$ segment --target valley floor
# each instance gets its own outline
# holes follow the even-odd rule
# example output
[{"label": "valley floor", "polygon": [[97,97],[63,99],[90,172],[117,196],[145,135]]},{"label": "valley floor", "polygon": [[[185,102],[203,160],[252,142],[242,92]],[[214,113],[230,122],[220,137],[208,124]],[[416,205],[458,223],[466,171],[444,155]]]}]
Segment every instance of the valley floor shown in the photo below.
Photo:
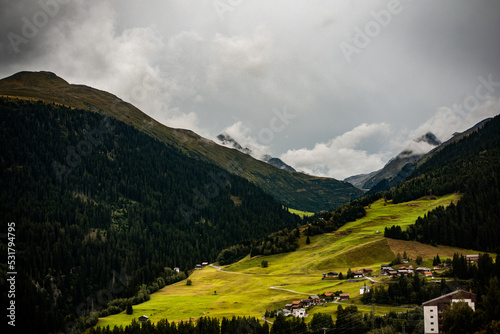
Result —
[{"label": "valley floor", "polygon": [[[232,265],[221,268],[214,266],[207,266],[200,270],[195,270],[189,278],[193,284],[188,287],[184,281],[168,286],[151,295],[151,300],[142,304],[134,305],[132,316],[123,313],[99,319],[98,326],[126,325],[143,314],[148,316],[153,323],[165,317],[170,321],[195,319],[201,316],[219,317],[248,316],[262,318],[266,310],[276,310],[293,301],[328,292],[340,291],[350,294],[351,300],[343,303],[349,305],[356,304],[361,311],[382,314],[403,309],[394,307],[362,305],[359,299],[359,290],[365,282],[350,282],[346,280],[333,280],[323,279],[323,274],[332,271],[341,272],[345,275],[348,269],[372,268],[374,275],[380,274],[380,265],[390,263],[397,253],[407,252],[408,256],[414,259],[419,255],[425,259],[424,264],[430,266],[433,257],[437,254],[443,259],[457,253],[469,254],[478,252],[443,246],[435,247],[419,243],[388,239],[383,236],[384,228],[394,225],[407,226],[414,223],[417,217],[440,205],[445,206],[460,199],[459,195],[453,194],[431,200],[426,198],[396,205],[379,200],[367,208],[367,215],[361,219],[347,224],[335,232],[311,237],[311,243],[306,246],[305,237],[301,238],[299,249],[294,252],[267,256],[247,257]],[[317,312],[330,313],[335,317],[336,303],[328,303],[323,306],[318,306],[309,312],[310,315]],[[263,260],[268,261],[269,266],[263,269],[260,265]],[[366,280],[367,285],[374,282]]]}]

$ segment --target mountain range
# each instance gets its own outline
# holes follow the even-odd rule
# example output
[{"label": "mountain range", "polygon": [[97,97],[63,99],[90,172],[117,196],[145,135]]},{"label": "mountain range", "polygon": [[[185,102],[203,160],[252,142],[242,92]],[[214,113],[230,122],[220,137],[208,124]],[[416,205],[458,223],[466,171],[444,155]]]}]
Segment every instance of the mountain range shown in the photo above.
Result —
[{"label": "mountain range", "polygon": [[[485,119],[463,133],[456,133],[448,140],[442,143],[433,133],[429,132],[414,140],[415,148],[411,145],[389,161],[382,169],[365,174],[351,176],[341,181],[331,178],[313,176],[298,172],[280,159],[269,155],[264,155],[258,159],[252,158],[252,150],[239,144],[236,140],[226,133],[219,134],[217,139],[221,145],[200,136],[190,130],[170,128],[158,122],[144,113],[134,106],[109,93],[86,86],[70,84],[52,72],[20,72],[10,77],[0,80],[0,95],[33,100],[40,100],[104,114],[130,125],[156,139],[166,144],[177,148],[187,156],[217,165],[232,174],[239,175],[254,183],[275,197],[278,201],[291,208],[312,212],[331,209],[358,197],[368,191],[375,192],[388,189],[404,180],[420,164],[437,151],[474,131],[491,119]],[[426,146],[423,150],[418,148],[420,144]]]},{"label": "mountain range", "polygon": [[[190,269],[205,261],[214,262],[222,250],[236,243],[259,239],[280,229],[294,230],[301,223],[300,219],[264,190],[240,176],[229,173],[215,164],[188,156],[180,150],[105,114],[37,100],[0,97],[0,141],[3,147],[0,156],[0,218],[11,226],[10,231],[16,233],[9,244],[16,252],[9,271],[16,271],[16,306],[19,310],[16,329],[23,333],[63,332],[67,322],[74,322],[78,316],[94,315],[112,298],[131,298],[143,289],[133,303],[143,302],[150,293],[165,285],[184,279]],[[106,302],[95,295],[104,290],[108,293]],[[1,277],[7,277],[7,264],[0,266]],[[7,294],[1,293],[0,299],[3,305],[9,304]],[[7,292],[6,280],[1,281],[0,288]],[[0,249],[7,253],[7,243],[1,242]],[[140,287],[155,282],[151,289]]]},{"label": "mountain range", "polygon": [[[382,181],[388,182],[394,185],[404,180],[404,175],[400,175],[400,173],[405,166],[419,159],[425,155],[421,153],[417,146],[417,151],[413,148],[411,146],[401,152],[395,157],[390,160],[382,169],[367,174],[357,175],[347,178],[343,181],[349,182],[360,189],[367,191],[374,187]],[[414,140],[414,144],[421,144],[428,145],[431,147],[436,147],[442,144],[440,140],[432,133],[429,132]]]},{"label": "mountain range", "polygon": [[[451,138],[442,143],[432,132],[428,132],[413,141],[413,145],[402,151],[395,157],[390,160],[382,169],[366,174],[362,174],[349,177],[343,180],[352,184],[359,189],[373,193],[380,191],[385,191],[402,182],[419,166],[428,159],[448,145],[456,142],[466,136],[475,131],[486,123],[492,119],[488,118],[468,129],[460,133],[455,133]],[[424,149],[419,148],[423,145]]]},{"label": "mountain range", "polygon": [[[221,144],[228,147],[236,149],[245,154],[252,155],[253,151],[249,148],[243,147],[233,138],[229,134],[225,133],[220,133],[217,137]],[[266,154],[259,159],[266,162],[271,165],[289,172],[297,172],[294,168],[288,165],[280,159]]]},{"label": "mountain range", "polygon": [[[380,207],[425,197],[424,202],[449,193],[460,201],[446,208],[438,207],[415,223],[407,221],[408,231],[392,229],[397,238],[489,251],[498,249],[500,138],[500,117],[488,119],[442,143],[431,132],[415,140],[415,144],[399,154],[380,171],[349,179],[362,188],[370,187],[370,192],[389,190],[361,197],[363,191],[345,182],[287,171],[271,156],[262,159],[275,162],[279,168],[250,156],[250,151],[227,137],[223,137],[232,148],[221,146],[190,131],[166,127],[112,94],[81,85],[73,85],[49,72],[22,72],[0,81],[0,140],[3,146],[0,157],[0,219],[16,226],[16,267],[0,266],[3,277],[16,268],[16,307],[20,310],[17,323],[26,332],[49,332],[66,330],[71,324],[79,324],[81,330],[97,321],[97,317],[122,312],[127,304],[139,304],[149,299],[149,295],[167,285],[185,279],[195,264],[223,259],[233,261],[249,254],[250,261],[261,262],[254,255],[269,256],[294,250],[301,246],[311,250],[318,261],[323,261],[314,243],[308,246],[307,238],[326,233],[332,238],[351,235],[349,230],[336,234],[343,225],[363,218],[371,204],[378,199]],[[303,219],[291,213],[286,206],[311,211],[328,210]],[[370,247],[359,252],[357,243],[351,258],[370,259]],[[397,224],[397,220],[383,216],[384,224]],[[423,155],[420,145],[434,148]],[[0,287],[7,292],[7,280],[1,280]],[[7,294],[2,294],[2,304],[8,304]],[[377,231],[371,237],[383,238]],[[6,251],[7,245],[0,242],[0,247]],[[346,248],[341,242],[334,247]]]},{"label": "mountain range", "polygon": [[[0,81],[0,96],[4,96],[43,101],[101,113],[132,126],[144,133],[166,144],[177,148],[187,156],[217,165],[232,174],[239,175],[260,187],[272,195],[283,204],[294,209],[312,212],[334,208],[362,195],[362,191],[356,188],[349,183],[331,178],[312,176],[297,172],[290,172],[282,168],[283,164],[273,158],[268,159],[271,164],[254,158],[238,150],[228,148],[200,136],[190,130],[176,129],[168,127],[156,121],[131,104],[124,101],[112,94],[83,85],[70,84],[52,72],[20,72]],[[270,165],[276,161],[277,168]]]}]

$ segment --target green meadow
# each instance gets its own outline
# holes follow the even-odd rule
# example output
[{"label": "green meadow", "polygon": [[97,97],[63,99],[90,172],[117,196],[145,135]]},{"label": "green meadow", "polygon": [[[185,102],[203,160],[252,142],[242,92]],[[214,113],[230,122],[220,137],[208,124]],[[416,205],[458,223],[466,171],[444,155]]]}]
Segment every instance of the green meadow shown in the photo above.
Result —
[{"label": "green meadow", "polygon": [[[361,311],[383,314],[399,308],[380,306],[365,306],[357,299],[362,282],[351,282],[335,279],[323,279],[323,273],[334,271],[346,274],[348,269],[372,268],[375,274],[380,271],[380,266],[393,260],[397,252],[406,251],[413,258],[420,255],[427,259],[439,254],[441,258],[450,257],[456,252],[465,254],[473,251],[441,246],[435,247],[418,243],[387,239],[383,236],[384,228],[394,225],[407,226],[430,210],[440,205],[446,206],[459,200],[459,195],[452,194],[432,200],[425,198],[407,203],[393,204],[380,200],[367,207],[367,215],[361,219],[347,224],[335,232],[311,237],[310,244],[306,246],[305,237],[300,238],[298,249],[293,252],[268,256],[246,257],[234,264],[220,268],[209,266],[193,272],[189,278],[193,284],[188,287],[184,281],[168,286],[153,294],[148,302],[133,306],[133,315],[123,313],[99,319],[98,326],[107,326],[126,325],[143,314],[149,316],[151,321],[155,322],[163,318],[173,321],[195,319],[202,316],[220,317],[247,316],[262,318],[266,310],[278,309],[295,300],[306,298],[310,295],[339,291],[350,293],[351,299],[346,304],[356,304]],[[321,312],[334,313],[337,308],[336,302],[314,308],[310,313]],[[263,260],[268,261],[268,267],[263,269],[260,265]]]},{"label": "green meadow", "polygon": [[298,215],[303,218],[304,217],[308,217],[314,215],[314,213],[312,212],[303,211],[289,208],[288,211],[291,213]]}]

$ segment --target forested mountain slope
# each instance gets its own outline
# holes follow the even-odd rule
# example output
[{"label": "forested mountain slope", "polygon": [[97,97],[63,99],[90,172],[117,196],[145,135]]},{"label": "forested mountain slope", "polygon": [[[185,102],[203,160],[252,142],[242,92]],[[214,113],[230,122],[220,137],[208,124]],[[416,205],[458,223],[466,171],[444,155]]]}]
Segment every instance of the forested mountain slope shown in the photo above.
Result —
[{"label": "forested mountain slope", "polygon": [[230,173],[238,175],[258,185],[285,205],[295,209],[312,212],[334,208],[360,196],[362,191],[345,182],[329,178],[317,177],[295,172],[289,172],[275,167],[236,150],[221,146],[188,130],[170,128],[159,123],[134,106],[109,93],[86,86],[70,84],[53,73],[47,72],[20,72],[10,77],[0,80],[0,96],[8,96],[56,103],[84,110],[99,111],[109,116],[132,126],[144,133],[165,143],[177,149],[188,156],[214,164],[224,169]]},{"label": "forested mountain slope", "polygon": [[[399,156],[389,162],[384,169],[392,166],[397,168],[388,168],[389,174],[390,177],[379,179],[378,183],[369,185],[365,185],[365,187],[370,188],[370,193],[374,193],[388,190],[406,180],[412,178],[415,173],[420,173],[424,170],[418,169],[437,154],[438,156],[440,152],[448,146],[456,143],[480,129],[492,119],[490,118],[486,118],[472,127],[460,133],[455,133],[450,139],[443,143],[439,144],[439,141],[431,134],[429,142],[436,147],[426,154],[423,154],[412,156],[408,159],[398,159]],[[462,153],[455,151],[454,155],[458,156]],[[443,160],[444,154],[439,159]],[[425,168],[429,168],[429,165],[427,164]],[[468,154],[467,152],[463,152],[464,154]],[[429,134],[426,135],[428,138]]]},{"label": "forested mountain slope", "polygon": [[426,195],[441,195],[453,192],[462,192],[465,196],[455,205],[451,205],[446,208],[438,208],[417,220],[416,224],[410,227],[405,231],[391,230],[386,236],[435,244],[441,244],[481,250],[500,253],[500,248],[498,242],[500,238],[500,115],[491,120],[461,139],[450,144],[433,154],[420,165],[409,177],[407,181],[391,189],[386,195],[396,203],[407,201]]},{"label": "forested mountain slope", "polygon": [[[141,284],[163,284],[172,278],[164,268],[176,266],[186,270],[203,261],[214,261],[221,249],[246,239],[259,238],[279,229],[296,227],[301,218],[287,212],[274,198],[255,185],[212,164],[188,157],[177,148],[159,141],[128,125],[95,112],[72,109],[58,105],[0,98],[0,135],[2,146],[0,158],[0,216],[3,223],[14,222],[16,234],[17,306],[19,313],[18,326],[29,332],[46,332],[64,329],[64,325],[75,317],[103,307],[110,298],[129,297],[137,293]],[[2,279],[2,300],[6,299],[6,280]],[[3,262],[1,268],[2,277],[9,271]],[[104,298],[97,293],[103,289],[109,293]],[[7,252],[6,244],[1,242],[2,254]],[[112,289],[117,284],[122,284],[122,289]]]}]

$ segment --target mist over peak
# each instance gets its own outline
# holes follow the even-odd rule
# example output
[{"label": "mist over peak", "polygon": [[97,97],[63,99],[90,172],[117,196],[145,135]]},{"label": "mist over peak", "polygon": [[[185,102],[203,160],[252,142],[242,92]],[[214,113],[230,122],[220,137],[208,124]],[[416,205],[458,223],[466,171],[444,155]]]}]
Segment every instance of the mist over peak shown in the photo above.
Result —
[{"label": "mist over peak", "polygon": [[291,172],[296,172],[296,170],[292,167],[287,164],[280,159],[272,156],[268,154],[261,154],[247,147],[243,147],[239,142],[226,132],[223,132],[216,137],[222,145],[227,147],[236,149],[241,152],[252,156],[269,164],[281,169]]},{"label": "mist over peak", "polygon": [[217,138],[223,146],[224,146],[236,149],[246,154],[247,154],[251,155],[252,151],[251,149],[242,147],[235,139],[228,134],[224,132],[217,136]]},{"label": "mist over peak", "polygon": [[427,132],[427,133],[416,139],[414,141],[418,143],[421,142],[425,142],[431,145],[436,146],[442,144],[441,140],[440,140],[431,132]]},{"label": "mist over peak", "polygon": [[441,140],[437,139],[439,138],[430,131],[408,143],[405,149],[396,156],[396,158],[401,158],[405,159],[414,156],[420,156],[427,153],[436,147],[442,144]]}]

